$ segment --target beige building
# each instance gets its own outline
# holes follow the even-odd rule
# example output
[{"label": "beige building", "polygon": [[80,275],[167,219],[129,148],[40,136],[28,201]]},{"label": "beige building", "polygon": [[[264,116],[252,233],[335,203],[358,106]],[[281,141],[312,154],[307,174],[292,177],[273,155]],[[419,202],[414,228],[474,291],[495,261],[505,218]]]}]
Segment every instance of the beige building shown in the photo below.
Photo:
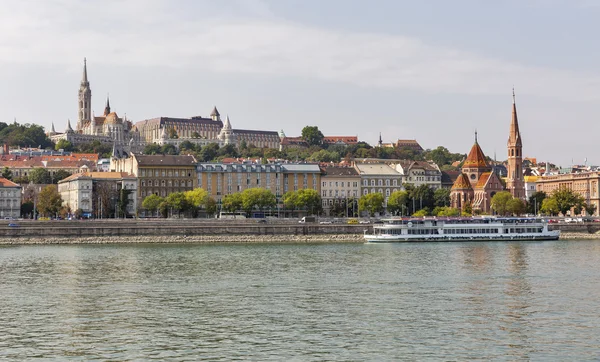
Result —
[{"label": "beige building", "polygon": [[411,184],[416,188],[422,185],[426,185],[435,190],[442,187],[442,174],[440,169],[435,163],[431,162],[419,161],[401,160],[393,165],[394,169],[404,176],[404,183]]},{"label": "beige building", "polygon": [[17,218],[20,216],[21,208],[21,200],[22,188],[17,184],[5,178],[0,177],[0,217],[4,219],[5,218]]},{"label": "beige building", "polygon": [[139,155],[135,154],[130,157],[123,159],[111,159],[111,170],[117,172],[124,172],[135,175],[138,180],[138,199],[137,204],[140,209],[144,198],[152,194],[165,197],[174,192],[181,192],[192,190],[197,187],[197,180],[196,169],[197,161],[192,155]]},{"label": "beige building", "polygon": [[406,177],[403,175],[394,168],[384,163],[370,163],[366,164],[362,163],[356,163],[355,168],[359,174],[361,181],[361,191],[362,195],[366,195],[370,193],[381,193],[384,197],[386,207],[387,203],[389,197],[393,192],[403,190],[403,184]]},{"label": "beige building", "polygon": [[[111,215],[115,216],[116,205],[122,189],[128,190],[129,194],[128,197],[129,201],[126,210],[128,215],[132,216],[136,214],[138,202],[137,187],[138,183],[137,179],[134,175],[123,172],[82,172],[70,176],[58,182],[58,190],[63,200],[63,205],[69,206],[73,213],[80,209],[85,217],[105,217]],[[117,214],[116,217],[123,217],[126,215],[121,215]]]},{"label": "beige building", "polygon": [[297,191],[301,189],[313,189],[320,192],[320,181],[321,177],[320,168],[315,164],[298,164],[276,163],[271,164],[241,163],[226,164],[222,163],[198,163],[197,168],[197,184],[209,193],[220,206],[223,196],[243,191],[250,188],[266,188],[276,195],[278,204],[282,204],[282,196],[289,191]]},{"label": "beige building", "polygon": [[324,213],[329,216],[336,205],[349,205],[345,208],[352,208],[352,200],[360,198],[360,191],[361,177],[355,168],[349,167],[327,167],[322,170],[321,181],[321,196]]},{"label": "beige building", "polygon": [[561,188],[569,189],[577,193],[582,196],[587,204],[596,206],[595,215],[599,215],[600,201],[600,172],[584,172],[580,173],[558,174],[538,177],[536,184],[536,191],[544,191],[549,197],[555,191]]}]

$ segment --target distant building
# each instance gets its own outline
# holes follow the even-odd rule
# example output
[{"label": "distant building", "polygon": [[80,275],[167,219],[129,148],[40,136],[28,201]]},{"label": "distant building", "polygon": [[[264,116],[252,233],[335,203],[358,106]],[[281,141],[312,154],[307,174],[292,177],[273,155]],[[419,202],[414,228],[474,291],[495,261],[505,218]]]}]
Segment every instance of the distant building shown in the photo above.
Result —
[{"label": "distant building", "polygon": [[356,199],[360,198],[360,185],[361,177],[355,168],[351,167],[327,167],[322,169],[321,182],[321,196],[324,213],[329,216],[334,205],[346,205],[351,208],[353,206],[348,200]]},{"label": "distant building", "polygon": [[126,117],[122,118],[118,116],[116,112],[111,111],[110,102],[107,96],[106,104],[102,116],[94,116],[92,113],[92,96],[90,84],[87,73],[87,63],[84,58],[83,74],[78,93],[78,118],[75,129],[73,129],[69,119],[64,133],[57,133],[53,124],[48,136],[53,142],[58,142],[61,140],[65,140],[75,145],[83,143],[88,143],[96,141],[106,144],[115,144],[117,149],[121,152],[126,153],[134,152],[141,149],[140,136],[138,131]]},{"label": "distant building", "polygon": [[382,147],[386,147],[402,149],[408,149],[418,153],[423,152],[423,149],[419,143],[415,140],[403,140],[399,139],[395,142],[391,143],[383,143],[381,140],[381,135],[380,137],[380,144]]},{"label": "distant building", "polygon": [[403,186],[406,176],[405,176],[389,165],[382,163],[357,163],[355,167],[361,178],[361,192],[363,196],[372,193],[378,193],[383,194],[385,205],[387,208],[387,202],[392,192],[404,190]]},{"label": "distant building", "polygon": [[152,194],[165,197],[174,192],[182,192],[194,189],[197,185],[196,169],[197,161],[193,156],[187,155],[140,155],[134,154],[129,157],[120,159],[114,158],[111,159],[111,171],[116,172],[124,172],[136,176],[138,180],[138,197],[137,204],[140,209],[144,198]]},{"label": "distant building", "polygon": [[588,172],[561,174],[545,175],[537,178],[536,185],[536,191],[544,191],[549,197],[555,191],[561,188],[569,189],[582,196],[585,201],[588,205],[593,205],[596,207],[594,215],[599,215],[600,201],[600,172],[595,171],[593,172]]},{"label": "distant building", "polygon": [[5,218],[19,218],[21,211],[21,203],[22,187],[19,185],[3,177],[0,177],[0,217]]},{"label": "distant building", "polygon": [[358,143],[358,137],[356,136],[326,136],[322,139],[323,144],[334,145],[343,145],[347,146],[350,145],[354,145]]},{"label": "distant building", "polygon": [[404,183],[410,184],[417,188],[422,185],[426,185],[435,190],[442,187],[442,174],[439,168],[435,163],[422,161],[400,160],[397,164],[392,164],[396,170],[404,176]]},{"label": "distant building", "polygon": [[[82,172],[70,176],[58,182],[58,190],[63,200],[63,205],[70,207],[72,214],[81,209],[84,217],[105,217],[108,215],[114,215],[122,188],[129,191],[128,197],[129,201],[126,209],[128,216],[133,216],[136,214],[138,203],[137,187],[138,183],[137,179],[134,175],[123,172]],[[124,217],[127,215],[116,215],[116,217]]]}]

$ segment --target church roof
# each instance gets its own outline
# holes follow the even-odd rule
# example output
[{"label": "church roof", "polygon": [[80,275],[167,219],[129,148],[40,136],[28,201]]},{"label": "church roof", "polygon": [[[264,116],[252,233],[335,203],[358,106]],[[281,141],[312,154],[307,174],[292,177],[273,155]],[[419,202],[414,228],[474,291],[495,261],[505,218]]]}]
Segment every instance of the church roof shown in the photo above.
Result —
[{"label": "church roof", "polygon": [[472,147],[466,159],[463,164],[463,168],[480,167],[489,167],[484,154],[476,140],[476,142]]},{"label": "church roof", "polygon": [[486,172],[482,174],[481,175],[476,185],[476,188],[484,188],[487,183],[491,175],[491,172]]},{"label": "church roof", "polygon": [[472,189],[471,183],[468,179],[467,175],[463,173],[461,173],[453,184],[452,189]]},{"label": "church roof", "polygon": [[216,116],[220,116],[220,114],[217,109],[215,105],[210,115],[211,117]]},{"label": "church roof", "polygon": [[104,121],[105,124],[116,124],[121,123],[123,122],[119,119],[117,114],[115,113],[117,112],[112,112],[107,115],[105,120]]}]

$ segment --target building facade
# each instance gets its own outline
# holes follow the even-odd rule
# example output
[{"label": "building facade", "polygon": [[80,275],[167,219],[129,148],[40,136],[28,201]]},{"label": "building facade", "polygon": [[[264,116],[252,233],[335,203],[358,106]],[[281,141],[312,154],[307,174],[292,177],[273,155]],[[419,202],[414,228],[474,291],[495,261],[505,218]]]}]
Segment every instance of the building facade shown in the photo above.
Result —
[{"label": "building facade", "polygon": [[403,175],[394,168],[384,163],[355,163],[355,168],[360,177],[361,193],[363,196],[372,193],[379,193],[383,195],[384,199],[384,205],[385,207],[392,192],[404,190],[403,185],[405,181],[405,176]]},{"label": "building facade", "polygon": [[17,184],[3,177],[0,177],[0,217],[4,219],[5,218],[16,218],[20,217],[21,211],[21,206],[22,188]]},{"label": "building facade", "polygon": [[[63,200],[63,205],[69,207],[74,214],[79,209],[84,217],[94,217],[98,218],[113,214],[117,217],[134,216],[138,210],[137,179],[134,175],[123,172],[82,172],[70,176],[58,182],[58,190]],[[122,215],[116,208],[121,190],[127,190],[127,194],[128,202],[126,208],[127,215]]]},{"label": "building facade", "polygon": [[127,158],[123,158],[119,159],[115,158],[111,159],[111,171],[116,172],[123,172],[134,175],[138,181],[138,199],[137,201],[138,209],[141,209],[141,215],[145,215],[145,211],[142,207],[142,203],[144,198],[152,194],[165,197],[174,192],[183,192],[191,190],[197,187],[197,180],[196,169],[197,161],[192,155],[140,155],[134,154]]},{"label": "building facade", "polygon": [[404,176],[404,183],[411,184],[416,188],[425,185],[435,190],[442,187],[442,173],[438,166],[433,162],[402,160],[394,164],[391,164],[398,172]]},{"label": "building facade", "polygon": [[271,191],[276,197],[278,205],[282,208],[283,196],[287,191],[297,191],[301,189],[313,189],[320,192],[320,185],[321,175],[320,168],[315,164],[299,164],[277,163],[262,164],[256,163],[234,163],[228,164],[222,163],[202,162],[197,164],[197,185],[202,188],[221,205],[223,196],[240,192],[250,188],[263,188]]},{"label": "building facade", "polygon": [[594,215],[599,215],[600,201],[600,172],[583,172],[579,173],[559,174],[538,177],[536,184],[536,191],[543,191],[549,196],[558,189],[564,188],[569,189],[582,196],[588,205],[593,205],[596,207]]},{"label": "building facade", "polygon": [[352,203],[360,197],[361,178],[356,169],[352,167],[327,167],[322,169],[321,180],[321,196],[324,214],[328,216],[332,215],[332,210],[341,207],[348,209]]}]

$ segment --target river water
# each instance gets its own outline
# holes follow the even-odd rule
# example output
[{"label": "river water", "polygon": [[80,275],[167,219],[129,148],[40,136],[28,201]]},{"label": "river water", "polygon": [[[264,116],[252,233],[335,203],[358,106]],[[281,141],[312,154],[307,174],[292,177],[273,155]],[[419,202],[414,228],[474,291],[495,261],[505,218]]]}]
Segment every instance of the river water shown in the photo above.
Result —
[{"label": "river water", "polygon": [[347,244],[90,245],[0,247],[0,359],[5,360],[169,360],[181,361],[210,360],[298,361],[433,360],[592,360],[600,358],[600,240],[523,243],[428,243],[379,245]]}]

